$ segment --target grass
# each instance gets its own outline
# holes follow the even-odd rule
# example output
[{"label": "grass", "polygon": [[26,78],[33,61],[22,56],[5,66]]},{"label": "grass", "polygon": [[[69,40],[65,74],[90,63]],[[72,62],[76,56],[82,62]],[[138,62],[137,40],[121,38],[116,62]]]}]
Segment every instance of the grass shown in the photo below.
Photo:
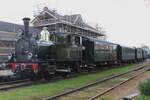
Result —
[{"label": "grass", "polygon": [[112,76],[112,75],[121,73],[126,72],[138,66],[134,64],[131,65],[128,65],[117,68],[115,68],[107,70],[100,72],[87,75],[84,75],[77,77],[66,80],[62,80],[45,84],[36,85],[22,88],[19,88],[14,90],[3,92],[0,93],[0,100],[41,100],[42,97],[54,95],[54,94],[59,93],[66,90],[78,87],[84,85],[88,83],[96,80],[106,78],[104,77]]}]

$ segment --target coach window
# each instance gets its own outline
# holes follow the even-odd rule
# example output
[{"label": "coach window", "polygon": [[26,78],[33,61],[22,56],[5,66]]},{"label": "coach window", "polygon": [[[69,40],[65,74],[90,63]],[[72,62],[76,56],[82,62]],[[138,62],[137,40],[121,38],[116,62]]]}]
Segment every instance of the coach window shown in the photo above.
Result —
[{"label": "coach window", "polygon": [[57,42],[61,43],[65,43],[65,37],[60,35],[57,35]]},{"label": "coach window", "polygon": [[57,36],[54,34],[53,33],[50,37],[50,40],[56,42],[57,42]]}]

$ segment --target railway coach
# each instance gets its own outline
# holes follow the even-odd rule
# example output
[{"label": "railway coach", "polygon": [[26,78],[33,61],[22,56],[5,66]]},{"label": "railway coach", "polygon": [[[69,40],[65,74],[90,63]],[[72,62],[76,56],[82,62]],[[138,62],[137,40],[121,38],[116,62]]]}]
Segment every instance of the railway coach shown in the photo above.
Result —
[{"label": "railway coach", "polygon": [[117,44],[116,44],[109,42],[96,39],[90,38],[83,38],[83,47],[85,47],[85,49],[83,51],[83,60],[85,64],[86,62],[86,65],[90,66],[95,65],[108,64],[115,63],[117,60]]},{"label": "railway coach", "polygon": [[[83,60],[85,60],[86,64],[88,64],[91,66],[91,65],[92,64],[98,65],[105,63],[107,64],[122,63],[132,63],[136,61],[138,58],[138,60],[142,59],[143,55],[142,56],[142,52],[141,50],[140,54],[136,52],[138,50],[135,48],[133,48],[122,46],[121,45],[109,42],[96,39],[90,38],[88,38],[84,39],[83,37],[83,45],[86,49],[82,52],[85,53],[83,52],[87,53],[85,55],[84,53]],[[90,65],[89,63],[91,63]],[[87,45],[89,46],[86,46]]]},{"label": "railway coach", "polygon": [[9,55],[11,55],[7,53],[5,54],[0,54],[0,82],[5,81],[13,80],[14,77],[13,76],[15,75],[12,71],[7,65],[5,62],[8,62],[9,58]]},{"label": "railway coach", "polygon": [[148,57],[148,51],[147,51],[144,49],[142,49],[142,57],[144,62]]},{"label": "railway coach", "polygon": [[143,61],[144,51],[142,48],[136,48],[136,52],[135,50],[136,56],[136,61]]},{"label": "railway coach", "polygon": [[135,54],[136,49],[134,48],[127,47],[119,45],[118,46],[118,60],[122,62],[121,63],[135,62],[136,58],[136,52]]}]

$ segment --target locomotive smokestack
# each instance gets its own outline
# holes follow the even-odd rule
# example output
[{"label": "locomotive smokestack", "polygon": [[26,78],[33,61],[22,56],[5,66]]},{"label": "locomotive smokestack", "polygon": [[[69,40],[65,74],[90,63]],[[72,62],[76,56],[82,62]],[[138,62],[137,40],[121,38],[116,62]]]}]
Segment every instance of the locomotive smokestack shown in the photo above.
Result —
[{"label": "locomotive smokestack", "polygon": [[24,33],[26,37],[27,37],[31,36],[29,34],[29,24],[30,18],[23,18],[24,26]]}]

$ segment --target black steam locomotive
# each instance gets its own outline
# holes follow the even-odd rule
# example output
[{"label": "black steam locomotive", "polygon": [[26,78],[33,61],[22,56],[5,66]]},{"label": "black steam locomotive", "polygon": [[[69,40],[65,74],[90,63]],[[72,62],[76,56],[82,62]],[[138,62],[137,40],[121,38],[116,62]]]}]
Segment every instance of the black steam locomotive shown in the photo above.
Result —
[{"label": "black steam locomotive", "polygon": [[29,33],[29,23],[30,19],[28,18],[24,18],[24,25],[25,27],[23,33],[20,38],[16,41],[15,51],[12,55],[10,60],[8,64],[8,66],[12,68],[13,72],[16,73],[20,74],[22,76],[27,76],[31,78],[31,79],[35,79],[44,77],[45,79],[49,79],[53,76],[58,75],[66,76],[68,73],[73,72],[78,72],[83,68],[85,68],[89,70],[102,64],[132,62],[140,61],[144,61],[147,57],[147,52],[144,50],[140,48],[132,48],[121,46],[121,45],[108,42],[76,34],[54,34],[50,35],[50,41],[46,42],[41,42],[36,38],[32,36],[33,35]]}]

